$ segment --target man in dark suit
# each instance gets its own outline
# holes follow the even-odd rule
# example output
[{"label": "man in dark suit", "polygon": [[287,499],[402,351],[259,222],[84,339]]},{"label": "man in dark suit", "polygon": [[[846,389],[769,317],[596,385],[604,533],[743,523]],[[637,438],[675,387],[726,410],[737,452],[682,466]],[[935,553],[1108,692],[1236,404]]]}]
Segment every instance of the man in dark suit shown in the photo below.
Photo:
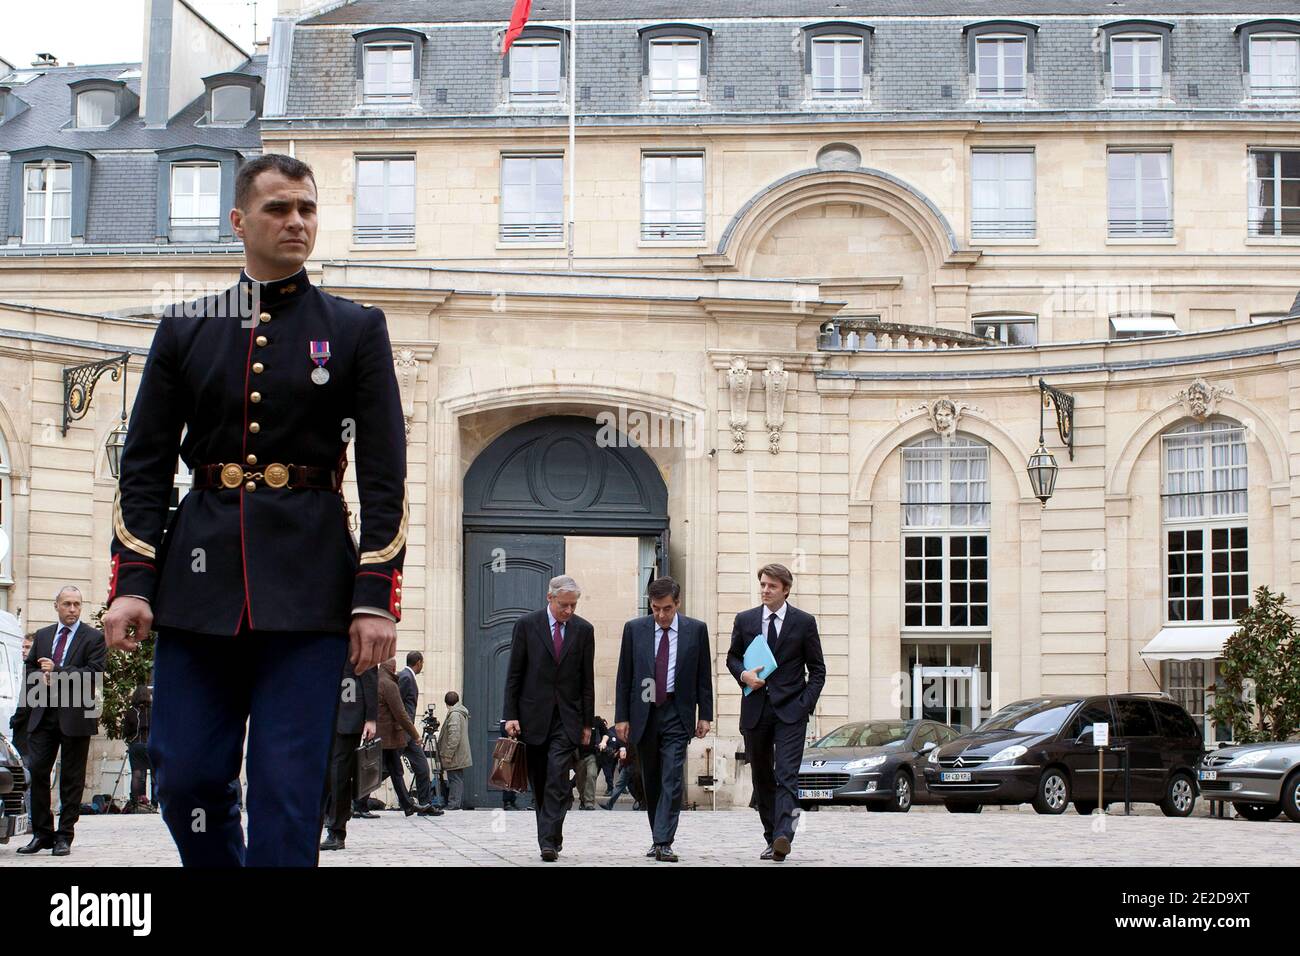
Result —
[{"label": "man in dark suit", "polygon": [[330,767],[327,812],[327,837],[320,847],[321,851],[345,849],[346,828],[353,811],[354,781],[357,771],[357,750],[363,740],[369,740],[376,735],[378,715],[378,668],[371,668],[358,677],[349,663],[344,666]]},{"label": "man in dark suit", "polygon": [[712,654],[706,623],[678,613],[681,587],[671,577],[653,580],[648,589],[651,615],[628,621],[624,626],[616,686],[616,730],[621,741],[634,743],[645,788],[645,805],[652,831],[653,843],[648,855],[663,863],[679,861],[672,849],[683,797],[686,753],[691,734],[702,739],[708,732],[713,719]]},{"label": "man in dark suit", "polygon": [[[90,738],[97,732],[100,706],[97,696],[107,661],[103,633],[80,621],[82,594],[75,586],[61,588],[54,602],[59,623],[38,630],[25,662],[24,698],[28,708],[27,723],[31,776],[31,819],[33,838],[17,852],[30,855],[49,848],[56,857],[69,855],[83,795]],[[60,809],[58,829],[54,829],[50,780],[56,756],[60,759]]]},{"label": "man in dark suit", "polygon": [[[736,615],[726,664],[742,688],[754,689],[742,698],[740,720],[767,847],[760,857],[780,862],[789,854],[794,834],[794,812],[797,805],[797,778],[805,741],[806,727],[825,682],[825,667],[815,617],[786,603],[794,578],[785,565],[767,564],[758,573],[762,605]],[[777,663],[773,674],[761,674],[744,668],[745,651],[755,639],[766,641]]]},{"label": "man in dark suit", "polygon": [[[402,752],[407,756],[413,771],[416,783],[416,798],[418,804],[428,807],[432,804],[432,791],[430,766],[422,745],[422,739],[412,737],[407,743]],[[421,652],[413,650],[406,655],[406,665],[397,677],[398,688],[404,708],[414,724],[418,707],[419,691],[416,678],[423,670],[423,656]]]},{"label": "man in dark suit", "polygon": [[[162,814],[186,866],[314,866],[318,863],[323,801],[344,660],[362,674],[395,652],[408,524],[405,425],[384,312],[324,293],[312,284],[306,269],[318,227],[316,184],[310,167],[292,157],[267,153],[243,164],[235,178],[231,224],[244,249],[245,267],[236,285],[222,293],[167,308],[159,321],[134,404],[113,512],[109,599],[104,625],[109,646],[129,650],[156,625],[155,688],[149,755],[157,774]],[[355,439],[360,541],[350,534],[348,506],[342,491],[349,442]],[[178,454],[193,474],[192,488],[168,520]],[[248,834],[245,840],[235,791],[247,740]]]},{"label": "man in dark suit", "polygon": [[574,613],[582,591],[572,577],[561,575],[549,581],[547,608],[520,617],[514,625],[504,701],[505,732],[512,737],[523,737],[536,814],[541,859],[554,862],[562,849],[564,817],[572,801],[571,773],[579,745],[589,745],[594,711],[594,631],[591,624]]}]

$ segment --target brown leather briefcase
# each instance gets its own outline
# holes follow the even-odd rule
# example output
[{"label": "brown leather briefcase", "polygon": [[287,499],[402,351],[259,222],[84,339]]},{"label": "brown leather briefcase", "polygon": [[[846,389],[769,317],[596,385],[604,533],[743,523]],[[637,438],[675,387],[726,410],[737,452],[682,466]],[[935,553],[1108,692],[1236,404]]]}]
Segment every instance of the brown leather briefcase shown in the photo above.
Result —
[{"label": "brown leather briefcase", "polygon": [[493,765],[488,780],[488,789],[526,792],[529,788],[525,745],[519,740],[507,737],[496,740],[492,757]]}]

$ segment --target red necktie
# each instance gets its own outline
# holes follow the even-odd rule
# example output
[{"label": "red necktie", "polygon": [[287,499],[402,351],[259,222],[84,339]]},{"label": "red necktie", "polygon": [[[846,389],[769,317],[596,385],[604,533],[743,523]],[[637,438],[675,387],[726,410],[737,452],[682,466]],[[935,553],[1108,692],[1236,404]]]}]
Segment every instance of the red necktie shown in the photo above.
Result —
[{"label": "red necktie", "polygon": [[656,690],[655,701],[656,705],[661,705],[666,701],[669,660],[669,628],[662,628],[663,633],[656,656],[655,669],[655,680]]},{"label": "red necktie", "polygon": [[554,623],[553,636],[553,650],[557,663],[561,654],[563,643],[561,625],[558,621]]},{"label": "red necktie", "polygon": [[62,666],[63,654],[66,642],[70,632],[68,626],[63,626],[60,631],[53,652],[53,659],[56,666]]}]

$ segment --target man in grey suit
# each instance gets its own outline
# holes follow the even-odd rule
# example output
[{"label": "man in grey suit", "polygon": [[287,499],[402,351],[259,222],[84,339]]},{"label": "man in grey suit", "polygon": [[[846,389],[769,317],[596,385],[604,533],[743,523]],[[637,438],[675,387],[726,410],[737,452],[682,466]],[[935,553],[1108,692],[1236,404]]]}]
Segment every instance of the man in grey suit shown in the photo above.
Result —
[{"label": "man in grey suit", "polygon": [[[28,709],[28,751],[31,769],[31,808],[32,840],[17,853],[30,855],[49,848],[56,857],[69,855],[83,795],[90,738],[97,732],[100,705],[96,699],[106,664],[106,645],[102,632],[80,621],[83,595],[74,585],[60,589],[54,602],[59,623],[38,630],[25,662],[24,696]],[[56,756],[60,759],[60,811],[57,832],[54,827],[50,778]]]},{"label": "man in grey suit", "polygon": [[651,614],[625,623],[616,682],[616,732],[622,742],[634,744],[642,776],[653,844],[647,855],[661,862],[677,862],[679,858],[672,849],[683,797],[686,751],[692,735],[701,738],[708,734],[713,718],[712,653],[706,624],[679,613],[680,587],[671,577],[654,580],[648,587]]},{"label": "man in grey suit", "polygon": [[[425,815],[441,815],[440,809],[432,806],[432,783],[430,766],[420,739],[412,737],[402,751],[409,761],[415,778],[417,804],[429,809],[420,811]],[[405,667],[397,676],[399,694],[409,718],[415,723],[418,706],[419,692],[416,678],[423,670],[423,656],[421,652],[413,650],[408,652]]]}]

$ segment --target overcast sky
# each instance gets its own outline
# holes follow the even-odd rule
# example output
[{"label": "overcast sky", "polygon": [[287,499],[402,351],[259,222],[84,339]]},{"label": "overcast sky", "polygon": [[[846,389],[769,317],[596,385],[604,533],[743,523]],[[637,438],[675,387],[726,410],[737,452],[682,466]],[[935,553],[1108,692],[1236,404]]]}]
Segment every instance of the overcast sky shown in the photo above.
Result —
[{"label": "overcast sky", "polygon": [[[139,62],[142,58],[144,27],[143,15],[145,0],[0,0],[0,56],[19,67],[28,67],[38,52],[55,54],[61,65],[129,62]],[[253,50],[253,7],[249,0],[187,0],[190,4],[250,54]],[[276,10],[275,0],[260,0],[257,4],[258,37],[266,38]]]}]

